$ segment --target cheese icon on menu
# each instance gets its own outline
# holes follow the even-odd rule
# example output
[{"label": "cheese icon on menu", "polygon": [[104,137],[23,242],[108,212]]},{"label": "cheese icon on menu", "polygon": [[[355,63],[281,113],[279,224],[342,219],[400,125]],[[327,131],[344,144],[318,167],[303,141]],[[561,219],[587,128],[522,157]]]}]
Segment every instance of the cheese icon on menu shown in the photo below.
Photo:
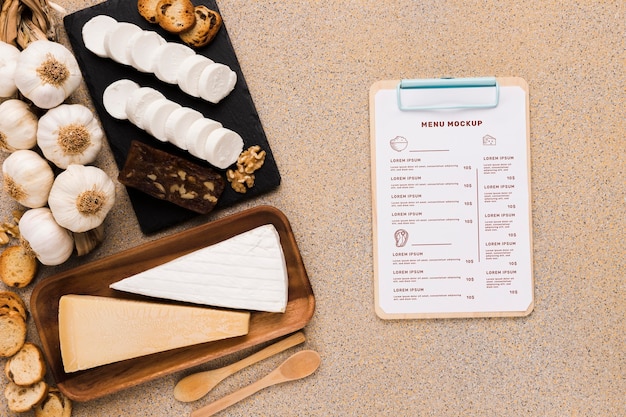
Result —
[{"label": "cheese icon on menu", "polygon": [[213,306],[237,309],[271,312],[284,312],[288,301],[288,274],[279,234],[273,225],[267,224],[234,236],[228,239],[195,251],[158,266],[109,285],[114,289],[148,296]]},{"label": "cheese icon on menu", "polygon": [[59,337],[62,360],[65,372],[73,372],[111,363],[173,349],[248,334],[250,312],[230,311],[200,307],[166,304],[87,295],[70,294],[61,297],[59,303]]}]

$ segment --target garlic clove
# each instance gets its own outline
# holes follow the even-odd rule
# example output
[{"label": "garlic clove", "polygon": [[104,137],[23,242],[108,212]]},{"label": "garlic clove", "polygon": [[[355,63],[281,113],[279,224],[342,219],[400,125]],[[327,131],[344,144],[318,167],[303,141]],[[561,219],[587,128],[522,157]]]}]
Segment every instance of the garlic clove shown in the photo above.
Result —
[{"label": "garlic clove", "polygon": [[72,232],[79,233],[94,229],[102,224],[106,216],[115,203],[115,184],[105,172],[98,167],[73,164],[68,166],[66,170],[58,175],[54,181],[48,199],[48,204],[57,223]]},{"label": "garlic clove", "polygon": [[22,244],[27,250],[32,251],[39,261],[43,264],[49,266],[59,265],[66,261],[70,257],[74,250],[74,244],[73,239],[70,233],[56,222],[49,208],[45,207],[29,209],[24,213],[19,222],[19,228]]},{"label": "garlic clove", "polygon": [[71,233],[73,234],[76,251],[78,256],[83,256],[89,253],[95,249],[98,245],[104,241],[104,225],[102,224],[94,229],[79,233]]},{"label": "garlic clove", "polygon": [[29,150],[17,150],[7,157],[3,163],[2,167],[4,191],[12,198],[25,207],[34,208],[42,207],[47,204],[48,196],[54,180],[54,174],[47,161],[40,156],[36,152]]},{"label": "garlic clove", "polygon": [[71,164],[89,164],[95,160],[102,147],[104,135],[97,120],[92,112],[87,107],[80,104],[62,104],[50,110],[40,118],[37,131],[37,143],[46,158],[60,168],[65,169]]},{"label": "garlic clove", "polygon": [[17,93],[17,88],[14,77],[18,59],[21,51],[15,46],[2,41],[0,41],[0,98],[7,98],[12,97]]},{"label": "garlic clove", "polygon": [[59,105],[79,86],[82,80],[82,75],[75,57],[67,48],[59,43],[47,40],[38,40],[29,44],[20,54],[17,64],[15,75],[15,82],[18,90],[36,106],[43,109],[50,109]]},{"label": "garlic clove", "polygon": [[36,146],[38,121],[37,117],[26,103],[17,99],[10,99],[0,104],[0,150],[11,152],[20,149],[30,149]]}]

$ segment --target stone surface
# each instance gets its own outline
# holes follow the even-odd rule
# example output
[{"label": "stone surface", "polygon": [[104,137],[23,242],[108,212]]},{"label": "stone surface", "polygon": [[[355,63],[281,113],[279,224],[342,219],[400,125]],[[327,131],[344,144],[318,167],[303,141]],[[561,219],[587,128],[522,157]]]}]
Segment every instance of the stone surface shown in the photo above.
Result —
[{"label": "stone surface", "polygon": [[[118,204],[106,222],[107,238],[100,249],[86,257],[40,273],[39,281],[47,275],[258,204],[271,204],[290,218],[316,297],[316,314],[305,329],[308,339],[304,347],[318,350],[323,360],[320,370],[304,380],[270,388],[221,413],[230,416],[576,416],[625,416],[626,325],[624,236],[626,213],[625,154],[626,7],[623,1],[518,1],[374,2],[340,0],[334,2],[221,0],[219,6],[284,180],[278,190],[258,199],[192,221],[149,237],[142,236],[122,187],[118,185]],[[383,321],[375,316],[372,256],[368,92],[371,83],[381,79],[487,75],[524,77],[530,86],[532,176],[536,302],[534,312],[526,318]],[[285,352],[229,377],[206,397],[190,405],[177,402],[171,393],[176,382],[192,370],[174,374],[89,403],[75,404],[73,416],[182,416],[265,375],[291,353]],[[107,149],[96,162],[115,177],[118,172]],[[57,0],[70,12],[98,1]],[[194,369],[208,369],[234,361],[251,350]],[[16,206],[4,199],[1,206],[3,218]],[[83,89],[71,99],[90,103]],[[4,398],[0,397],[0,415],[9,415]],[[31,319],[28,339],[38,341]],[[32,287],[21,291],[27,298]]]}]

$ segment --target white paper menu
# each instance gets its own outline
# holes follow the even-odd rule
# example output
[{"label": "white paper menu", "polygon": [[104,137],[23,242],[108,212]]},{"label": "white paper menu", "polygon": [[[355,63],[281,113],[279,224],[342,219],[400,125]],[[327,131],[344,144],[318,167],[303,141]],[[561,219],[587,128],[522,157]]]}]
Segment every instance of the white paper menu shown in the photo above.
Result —
[{"label": "white paper menu", "polygon": [[[532,312],[534,302],[530,176],[528,86],[521,78],[497,78],[498,89],[488,88],[450,88],[401,92],[404,100],[413,104],[438,106],[453,99],[463,108],[439,109],[399,110],[397,81],[378,81],[370,91],[375,299],[377,316],[386,319],[453,317],[523,316]],[[472,109],[472,103],[488,102],[495,93],[500,95],[496,107]]]}]

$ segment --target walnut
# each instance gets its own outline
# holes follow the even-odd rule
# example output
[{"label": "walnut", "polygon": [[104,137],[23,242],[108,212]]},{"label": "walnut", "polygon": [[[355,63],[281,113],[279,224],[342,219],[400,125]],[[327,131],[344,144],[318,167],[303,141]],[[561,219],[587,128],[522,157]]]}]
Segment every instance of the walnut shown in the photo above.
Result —
[{"label": "walnut", "polygon": [[12,219],[4,221],[0,225],[0,245],[6,245],[10,242],[11,238],[20,238],[19,228],[18,224],[23,212],[19,211],[14,211]]},{"label": "walnut", "polygon": [[255,177],[254,174],[249,174],[245,172],[242,166],[238,166],[238,170],[228,170],[226,174],[227,180],[231,183],[231,187],[237,192],[242,193],[246,193],[247,188],[251,188],[254,184]]},{"label": "walnut", "polygon": [[238,158],[237,165],[238,167],[242,166],[245,173],[251,174],[260,168],[264,163],[266,152],[262,151],[259,145],[255,145],[242,152]]},{"label": "walnut", "polygon": [[263,166],[265,160],[266,152],[262,150],[259,145],[255,145],[242,152],[238,158],[236,170],[231,169],[226,172],[226,178],[231,183],[231,187],[237,192],[244,193],[250,188],[254,186],[255,177],[254,172]]}]

